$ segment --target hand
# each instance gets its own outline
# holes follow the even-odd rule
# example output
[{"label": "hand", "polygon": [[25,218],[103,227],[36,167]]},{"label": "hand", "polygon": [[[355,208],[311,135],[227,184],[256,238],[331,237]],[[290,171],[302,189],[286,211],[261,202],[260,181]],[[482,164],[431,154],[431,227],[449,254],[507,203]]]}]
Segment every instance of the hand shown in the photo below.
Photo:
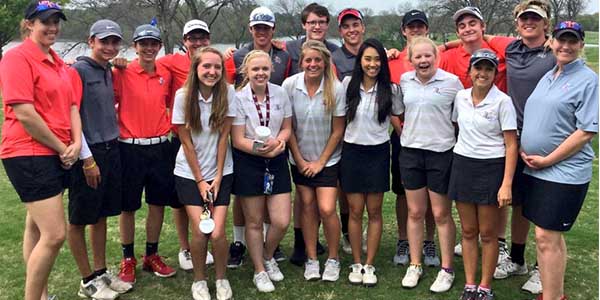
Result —
[{"label": "hand", "polygon": [[512,186],[502,185],[499,190],[498,192],[497,199],[499,206],[500,207],[506,206],[512,204]]},{"label": "hand", "polygon": [[265,142],[262,148],[259,148],[259,152],[266,153],[268,153],[272,151],[278,147],[280,143],[280,141],[276,139],[272,138],[268,138]]},{"label": "hand", "polygon": [[210,188],[210,185],[204,180],[202,180],[196,184],[200,192],[200,195],[202,199],[202,201],[204,201],[208,200],[207,198],[207,194]]},{"label": "hand", "polygon": [[117,57],[112,60],[112,65],[117,68],[120,69],[124,69],[127,67],[128,63],[127,59],[122,57]]},{"label": "hand", "polygon": [[526,165],[532,169],[538,170],[541,169],[548,167],[550,165],[547,161],[547,157],[542,156],[538,155],[528,155],[524,153],[526,152],[520,152],[521,158],[522,158]]},{"label": "hand", "polygon": [[81,143],[73,143],[66,147],[66,149],[60,154],[60,158],[63,165],[69,167],[71,166],[78,160],[81,147]]},{"label": "hand", "polygon": [[271,42],[274,47],[279,49],[283,49],[285,45],[285,42],[281,40],[277,40],[273,39]]},{"label": "hand", "polygon": [[223,57],[224,61],[225,61],[231,58],[237,49],[233,47],[228,47],[223,53]]},{"label": "hand", "polygon": [[66,65],[70,66],[72,65],[77,61],[74,59],[71,58],[67,59],[63,59],[63,61]]},{"label": "hand", "polygon": [[217,199],[220,187],[220,185],[222,181],[222,176],[216,176],[214,180],[212,182],[209,188],[213,195],[213,201]]},{"label": "hand", "polygon": [[399,56],[401,52],[397,49],[394,48],[387,50],[386,53],[389,60],[397,59]]},{"label": "hand", "polygon": [[85,176],[87,185],[94,189],[98,189],[97,188],[101,182],[101,176],[100,171],[98,166],[92,157],[89,158],[83,160],[83,167],[82,165],[84,176]]},{"label": "hand", "polygon": [[321,172],[325,165],[317,161],[313,161],[315,162],[308,162],[304,172],[304,176],[311,178],[315,177],[317,174]]}]

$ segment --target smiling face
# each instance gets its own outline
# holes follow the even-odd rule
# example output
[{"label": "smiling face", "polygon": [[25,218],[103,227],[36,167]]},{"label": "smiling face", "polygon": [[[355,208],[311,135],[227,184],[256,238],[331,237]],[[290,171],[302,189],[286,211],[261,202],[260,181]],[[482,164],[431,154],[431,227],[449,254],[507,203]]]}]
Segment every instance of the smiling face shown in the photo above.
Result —
[{"label": "smiling face", "polygon": [[517,19],[517,30],[520,36],[526,39],[532,39],[539,38],[544,36],[549,26],[548,21],[544,19],[539,15],[535,13],[531,12],[527,12],[520,15]]},{"label": "smiling face", "polygon": [[413,21],[402,28],[402,33],[406,38],[409,43],[411,42],[413,38],[420,36],[426,36],[428,33],[428,28],[426,24],[420,21]]},{"label": "smiling face", "polygon": [[478,62],[471,67],[469,73],[472,83],[474,88],[489,88],[493,85],[496,73],[496,69],[494,65],[490,62],[486,60],[481,60],[483,61]]},{"label": "smiling face", "polygon": [[309,13],[307,17],[306,21],[303,25],[303,27],[306,32],[306,36],[308,40],[313,40],[324,41],[327,33],[328,27],[328,22],[326,16],[320,16],[314,13]]},{"label": "smiling face", "polygon": [[59,14],[55,14],[43,21],[38,18],[31,20],[27,20],[26,26],[30,33],[29,37],[37,44],[42,46],[48,48],[54,44],[56,40],[61,28]]},{"label": "smiling face", "polygon": [[184,45],[189,52],[191,58],[196,50],[202,47],[210,46],[210,34],[202,30],[193,30],[187,34],[184,38]]},{"label": "smiling face", "polygon": [[109,36],[105,38],[101,39],[94,36],[88,39],[88,43],[92,51],[91,57],[96,61],[102,64],[106,63],[112,59],[117,56],[121,46],[121,38],[114,36]]},{"label": "smiling face", "polygon": [[412,46],[411,50],[411,56],[409,59],[415,70],[417,75],[419,78],[428,79],[432,78],[436,71],[436,59],[437,59],[435,50],[432,45],[422,42]]},{"label": "smiling face", "polygon": [[320,81],[323,76],[325,68],[325,61],[323,57],[319,51],[312,49],[305,49],[303,54],[303,58],[301,62],[301,67],[305,73],[305,80],[315,79]]},{"label": "smiling face", "polygon": [[367,47],[364,52],[361,58],[361,67],[364,73],[364,76],[368,77],[371,79],[376,79],[380,71],[381,67],[381,59],[378,53],[375,48],[371,47]]},{"label": "smiling face", "polygon": [[252,87],[263,87],[267,85],[269,81],[272,69],[272,63],[268,56],[262,55],[254,58],[246,62],[247,73],[248,79]]},{"label": "smiling face", "polygon": [[271,43],[274,33],[274,28],[264,24],[258,24],[253,26],[249,29],[252,36],[254,42],[259,48],[268,47]]},{"label": "smiling face", "polygon": [[197,68],[197,76],[199,81],[203,86],[212,88],[218,83],[222,76],[222,59],[218,54],[210,52],[206,52],[201,55],[199,59],[200,61]]},{"label": "smiling face", "polygon": [[557,38],[553,38],[551,43],[551,47],[559,65],[565,65],[577,59],[584,45],[583,41],[579,40],[574,34],[568,33],[563,33]]},{"label": "smiling face", "polygon": [[161,42],[155,39],[147,38],[148,39],[143,39],[136,42],[134,44],[135,49],[138,55],[138,59],[145,62],[149,63],[154,61],[159,51],[162,46]]},{"label": "smiling face", "polygon": [[344,39],[344,43],[353,46],[359,46],[363,41],[365,31],[365,27],[360,19],[352,17],[345,17],[342,23],[339,27],[339,32],[340,36]]},{"label": "smiling face", "polygon": [[456,24],[457,34],[460,40],[464,43],[471,43],[481,41],[483,40],[483,34],[485,30],[485,24],[479,19],[472,15],[464,15]]}]

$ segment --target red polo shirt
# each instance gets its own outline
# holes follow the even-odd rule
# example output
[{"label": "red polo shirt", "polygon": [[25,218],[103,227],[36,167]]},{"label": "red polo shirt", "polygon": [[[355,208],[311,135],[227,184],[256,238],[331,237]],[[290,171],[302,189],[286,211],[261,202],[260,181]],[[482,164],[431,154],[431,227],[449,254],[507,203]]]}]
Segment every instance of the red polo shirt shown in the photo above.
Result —
[{"label": "red polo shirt", "polygon": [[393,60],[389,60],[388,64],[390,69],[391,81],[396,84],[400,83],[401,76],[406,72],[414,70],[413,65],[409,62],[408,55],[407,47],[400,52],[398,57]]},{"label": "red polo shirt", "polygon": [[17,119],[11,105],[26,103],[33,104],[35,109],[53,133],[65,144],[70,144],[71,138],[71,127],[70,112],[72,105],[77,105],[76,96],[70,84],[71,80],[66,67],[61,58],[51,49],[49,53],[55,62],[50,61],[34,42],[29,39],[25,39],[22,44],[8,51],[0,62],[0,87],[2,96],[4,115],[5,120],[2,127],[2,140],[0,150],[0,159],[22,156],[33,156],[56,155],[55,151],[33,139],[25,130],[21,123]]},{"label": "red polo shirt", "polygon": [[113,68],[113,81],[115,92],[115,99],[118,104],[118,119],[121,138],[146,138],[167,135],[171,129],[170,118],[167,110],[169,102],[171,75],[163,66],[157,64],[154,73],[147,73],[140,65],[137,59],[128,65],[126,69]]},{"label": "red polo shirt", "polygon": [[[461,82],[466,89],[472,87],[472,82],[467,72],[469,65],[471,54],[466,51],[462,45],[456,48],[450,49],[442,53],[440,59],[439,67],[446,71],[458,76]],[[496,52],[499,61],[498,72],[496,76],[495,83],[500,90],[505,93],[507,92],[506,73],[505,51]],[[506,49],[506,46],[514,39],[507,37],[495,37],[488,43],[483,40],[481,48],[484,48],[496,51],[496,49]]]},{"label": "red polo shirt", "polygon": [[[175,93],[179,89],[183,86],[187,78],[191,64],[190,56],[186,53],[176,53],[174,54],[166,55],[157,60],[157,65],[161,65],[169,71],[171,76],[170,90],[168,100],[168,107],[170,111],[172,111]],[[171,129],[173,133],[177,134],[177,126],[173,125]]]}]

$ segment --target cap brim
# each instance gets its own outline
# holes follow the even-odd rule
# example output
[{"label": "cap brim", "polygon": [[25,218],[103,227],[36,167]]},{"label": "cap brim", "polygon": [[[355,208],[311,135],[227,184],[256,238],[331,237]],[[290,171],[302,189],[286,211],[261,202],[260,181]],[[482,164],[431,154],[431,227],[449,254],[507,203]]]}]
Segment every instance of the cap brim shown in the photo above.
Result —
[{"label": "cap brim", "polygon": [[338,26],[341,26],[345,18],[350,17],[357,19],[362,21],[362,19],[358,12],[356,11],[348,11],[343,14],[339,16],[338,17]]},{"label": "cap brim", "polygon": [[184,32],[183,35],[186,35],[194,31],[203,31],[209,34],[210,34],[210,32],[207,28],[199,27],[196,27],[192,28]]},{"label": "cap brim", "polygon": [[122,35],[121,35],[115,32],[102,32],[104,33],[100,33],[93,35],[99,39],[104,39],[108,37],[113,36],[117,37],[123,40]]},{"label": "cap brim", "polygon": [[470,65],[472,66],[477,64],[481,62],[482,61],[488,61],[497,68],[498,64],[499,63],[490,58],[484,57],[480,57],[473,60]]},{"label": "cap brim", "polygon": [[462,17],[465,15],[471,15],[480,20],[483,21],[483,19],[471,10],[460,10],[454,14],[453,17],[454,22],[456,22]]},{"label": "cap brim", "polygon": [[568,33],[574,35],[577,39],[582,40],[583,40],[583,36],[577,31],[572,29],[562,29],[554,33],[554,37],[557,38],[558,38],[563,35]]},{"label": "cap brim", "polygon": [[64,20],[66,21],[67,19],[63,12],[61,10],[55,9],[48,9],[46,10],[41,12],[33,15],[32,18],[39,18],[39,19],[44,21],[56,14],[57,14],[59,18]]},{"label": "cap brim", "polygon": [[534,13],[538,15],[544,19],[547,19],[547,16],[543,13],[536,9],[532,8],[529,8],[524,10],[517,15],[517,19],[518,18],[522,15],[529,12]]},{"label": "cap brim", "polygon": [[264,21],[251,21],[249,24],[250,27],[261,24],[266,25],[272,28],[276,27],[275,26],[275,24],[270,22]]},{"label": "cap brim", "polygon": [[405,24],[404,22],[403,26],[406,26],[412,23],[416,22],[420,22],[426,25],[426,26],[430,26],[429,25],[427,21],[427,20],[421,17],[415,17],[415,18],[408,20]]},{"label": "cap brim", "polygon": [[141,40],[147,39],[151,39],[156,40],[162,43],[162,39],[154,36],[141,36],[139,37],[138,37],[134,39],[133,38],[133,42],[137,42]]}]

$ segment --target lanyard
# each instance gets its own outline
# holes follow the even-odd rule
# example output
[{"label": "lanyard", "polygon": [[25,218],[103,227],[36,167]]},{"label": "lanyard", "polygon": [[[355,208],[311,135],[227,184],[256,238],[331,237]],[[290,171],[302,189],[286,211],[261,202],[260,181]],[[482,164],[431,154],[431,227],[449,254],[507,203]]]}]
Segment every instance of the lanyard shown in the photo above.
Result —
[{"label": "lanyard", "polygon": [[265,92],[265,97],[266,115],[266,119],[263,115],[256,95],[252,89],[252,95],[255,106],[258,114],[259,120],[261,126],[269,126],[270,116],[270,99],[269,95],[268,86],[267,85]]}]

